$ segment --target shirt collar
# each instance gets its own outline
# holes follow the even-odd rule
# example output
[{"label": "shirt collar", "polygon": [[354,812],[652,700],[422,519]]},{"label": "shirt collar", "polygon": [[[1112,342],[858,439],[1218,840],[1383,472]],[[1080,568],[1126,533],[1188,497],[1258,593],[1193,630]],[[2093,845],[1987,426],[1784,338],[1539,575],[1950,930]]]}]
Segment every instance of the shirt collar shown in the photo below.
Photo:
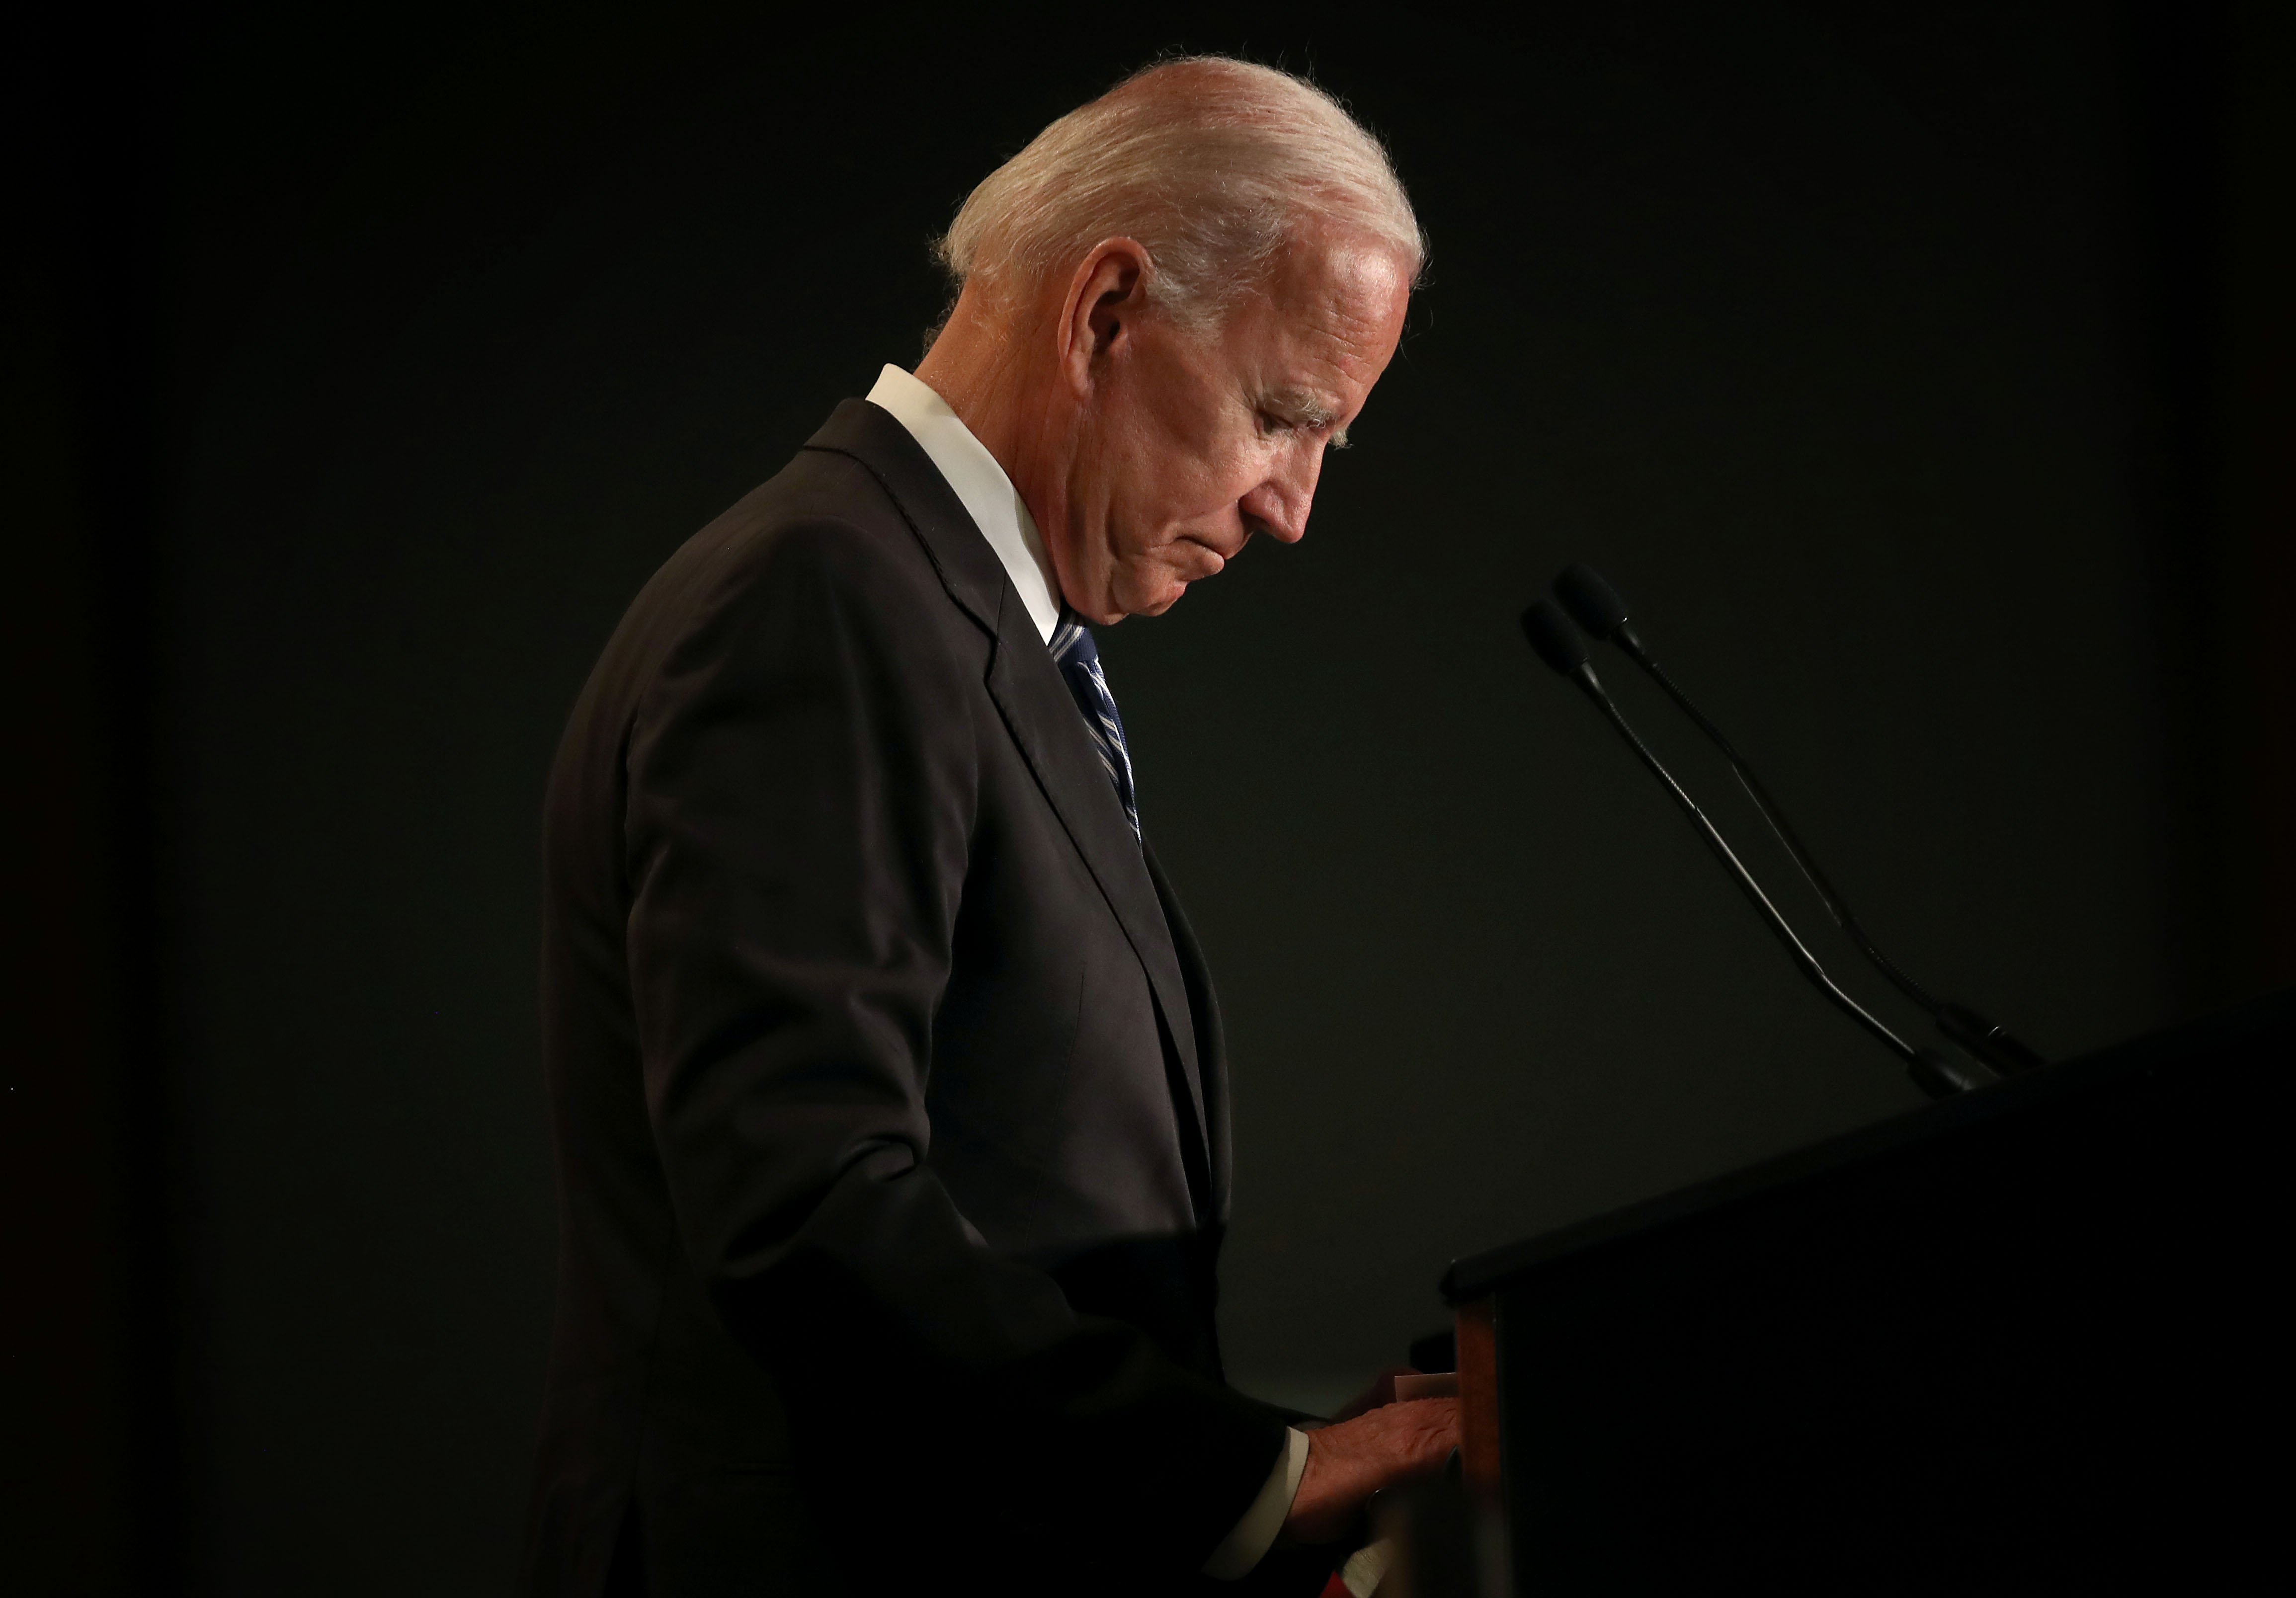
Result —
[{"label": "shirt collar", "polygon": [[1040,531],[1004,469],[937,392],[906,371],[887,364],[866,398],[898,420],[939,471],[1001,561],[1040,635],[1048,643],[1060,620],[1061,610],[1056,581]]}]

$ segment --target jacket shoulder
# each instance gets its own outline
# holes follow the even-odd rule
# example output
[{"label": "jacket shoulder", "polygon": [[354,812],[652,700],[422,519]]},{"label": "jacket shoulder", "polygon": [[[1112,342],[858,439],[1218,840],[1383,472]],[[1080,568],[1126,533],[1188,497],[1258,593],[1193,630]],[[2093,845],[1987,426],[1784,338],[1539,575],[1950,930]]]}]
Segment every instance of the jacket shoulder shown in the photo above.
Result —
[{"label": "jacket shoulder", "polygon": [[932,559],[891,493],[860,461],[842,454],[809,447],[684,543],[642,587],[616,627],[572,708],[553,765],[547,831],[555,832],[575,797],[616,791],[630,739],[648,707],[696,678],[767,664],[756,657],[772,636],[807,619],[836,619],[842,628],[887,644],[882,663],[900,675],[943,679],[942,693],[964,673],[957,654],[972,637],[988,645],[949,593]]},{"label": "jacket shoulder", "polygon": [[839,594],[895,624],[921,622],[948,603],[932,561],[894,498],[861,463],[843,455],[808,448],[783,470],[694,534],[655,572],[635,598],[599,661],[587,698],[599,697],[627,707],[681,644],[734,624],[793,587]]}]

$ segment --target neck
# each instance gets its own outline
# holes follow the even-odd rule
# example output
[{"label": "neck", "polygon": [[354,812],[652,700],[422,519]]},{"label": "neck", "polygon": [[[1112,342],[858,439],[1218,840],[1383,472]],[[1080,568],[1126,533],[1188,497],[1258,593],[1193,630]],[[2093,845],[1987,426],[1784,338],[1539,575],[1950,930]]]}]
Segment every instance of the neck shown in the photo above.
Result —
[{"label": "neck", "polygon": [[940,397],[1005,471],[1044,537],[1063,593],[1070,587],[1071,566],[1066,516],[1066,463],[1070,429],[1064,425],[1050,339],[1026,313],[1004,313],[969,284],[914,374]]}]

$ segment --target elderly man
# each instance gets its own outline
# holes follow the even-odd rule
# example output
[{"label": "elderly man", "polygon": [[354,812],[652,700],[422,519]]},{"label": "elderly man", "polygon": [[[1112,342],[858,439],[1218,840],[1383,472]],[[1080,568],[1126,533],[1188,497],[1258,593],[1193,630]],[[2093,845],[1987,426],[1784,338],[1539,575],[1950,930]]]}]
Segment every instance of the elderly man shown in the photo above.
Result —
[{"label": "elderly man", "polygon": [[962,292],[914,377],[889,366],[866,401],[847,401],[789,466],[682,547],[635,601],[575,708],[549,789],[544,1007],[564,1215],[562,1276],[526,1567],[532,1594],[1322,1591],[1373,1491],[1438,1468],[1456,1441],[1451,1400],[1385,1405],[1321,1430],[1226,1387],[1217,1350],[1215,1264],[1230,1183],[1226,1060],[1204,963],[1146,841],[1120,720],[1088,627],[1162,611],[1259,534],[1302,537],[1324,449],[1340,443],[1396,348],[1423,245],[1382,149],[1319,91],[1275,70],[1216,59],[1162,64],[1057,122],[972,193],[939,248]]}]

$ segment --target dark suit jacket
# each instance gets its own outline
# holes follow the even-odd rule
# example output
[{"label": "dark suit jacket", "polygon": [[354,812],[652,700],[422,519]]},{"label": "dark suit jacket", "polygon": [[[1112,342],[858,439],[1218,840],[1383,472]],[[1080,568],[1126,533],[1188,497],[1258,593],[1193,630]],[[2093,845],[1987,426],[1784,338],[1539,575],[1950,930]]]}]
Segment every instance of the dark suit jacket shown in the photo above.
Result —
[{"label": "dark suit jacket", "polygon": [[999,561],[926,455],[884,411],[849,400],[786,469],[689,541],[646,586],[612,638],[574,710],[547,792],[545,1041],[562,1188],[563,1260],[524,1578],[531,1594],[939,1591],[959,1580],[1013,1593],[1181,1589],[1263,1485],[1281,1448],[1283,1416],[1224,1387],[1214,1332],[1214,1262],[1228,1198],[1227,1105],[1218,1020],[1201,959],[1167,886],[1130,832],[1072,701]]}]

